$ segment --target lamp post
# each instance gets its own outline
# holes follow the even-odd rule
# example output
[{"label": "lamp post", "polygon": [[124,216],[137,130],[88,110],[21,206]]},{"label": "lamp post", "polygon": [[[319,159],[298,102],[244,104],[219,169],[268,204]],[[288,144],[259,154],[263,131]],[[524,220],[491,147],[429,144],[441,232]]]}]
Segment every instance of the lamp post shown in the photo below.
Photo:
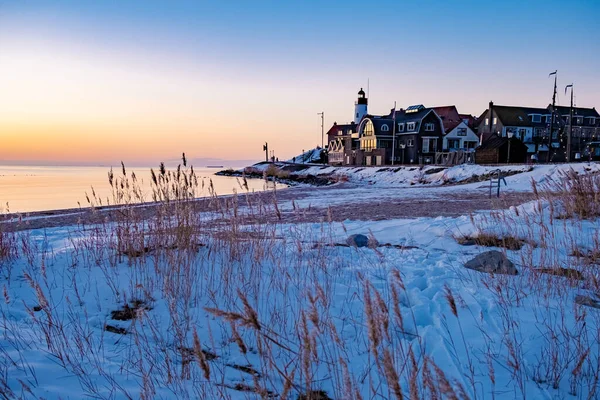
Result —
[{"label": "lamp post", "polygon": [[512,130],[507,132],[508,140],[508,149],[507,164],[511,163],[510,162],[510,158],[511,140],[514,135],[514,133]]},{"label": "lamp post", "polygon": [[399,146],[402,151],[402,156],[401,163],[404,164],[404,156],[406,145],[407,144],[401,143]]}]

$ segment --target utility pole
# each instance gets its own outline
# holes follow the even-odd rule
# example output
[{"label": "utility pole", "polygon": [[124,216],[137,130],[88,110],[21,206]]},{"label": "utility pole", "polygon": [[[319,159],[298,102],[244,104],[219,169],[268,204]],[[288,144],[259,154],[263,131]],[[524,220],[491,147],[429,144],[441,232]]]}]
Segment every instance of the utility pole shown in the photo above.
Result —
[{"label": "utility pole", "polygon": [[321,116],[321,128],[322,144],[321,148],[324,149],[324,112],[321,112],[316,114]]},{"label": "utility pole", "polygon": [[566,161],[569,162],[571,161],[571,142],[572,138],[573,106],[573,84],[572,84],[565,86],[565,95],[569,86],[571,89],[570,109],[569,124],[569,128],[567,140],[567,144]]},{"label": "utility pole", "polygon": [[552,75],[556,76],[555,77],[553,93],[552,102],[551,116],[550,133],[549,131],[548,146],[547,161],[549,164],[550,160],[550,154],[552,142],[552,138],[554,127],[555,111],[555,107],[557,87],[557,70],[553,71],[555,72],[549,74],[549,78]]},{"label": "utility pole", "polygon": [[317,114],[321,116],[321,135],[322,139],[321,152],[321,157],[323,161],[325,159],[323,155],[324,149],[324,110],[323,112],[317,113]]},{"label": "utility pole", "polygon": [[263,151],[265,151],[265,159],[267,163],[269,160],[268,144],[266,141],[265,144],[263,146]]},{"label": "utility pole", "polygon": [[396,124],[396,101],[394,102],[393,117],[393,125],[392,136],[393,134],[392,141],[392,156],[391,165],[394,165],[395,157],[395,144]]}]

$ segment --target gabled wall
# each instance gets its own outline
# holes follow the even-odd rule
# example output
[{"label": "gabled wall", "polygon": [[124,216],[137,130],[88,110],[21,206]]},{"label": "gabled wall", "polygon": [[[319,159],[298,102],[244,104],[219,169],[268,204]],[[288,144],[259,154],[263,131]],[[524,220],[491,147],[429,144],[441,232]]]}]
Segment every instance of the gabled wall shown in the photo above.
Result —
[{"label": "gabled wall", "polygon": [[[465,141],[475,142],[475,148],[479,142],[479,138],[467,124],[463,121],[451,131],[444,136],[443,141],[443,147],[444,151],[452,150],[448,148],[448,139],[459,139],[460,141],[459,145],[459,149],[466,149]],[[466,127],[467,132],[466,136],[459,136],[458,133],[461,129],[465,129]]]}]

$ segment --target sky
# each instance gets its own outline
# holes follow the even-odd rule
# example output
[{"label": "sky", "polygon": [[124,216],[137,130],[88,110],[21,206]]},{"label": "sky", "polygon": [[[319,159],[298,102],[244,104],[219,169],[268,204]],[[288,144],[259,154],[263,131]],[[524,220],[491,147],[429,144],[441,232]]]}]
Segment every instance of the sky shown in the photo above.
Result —
[{"label": "sky", "polygon": [[227,160],[259,160],[265,157],[261,147],[266,141],[279,159],[287,159],[321,143],[320,111],[325,112],[325,132],[333,122],[351,122],[358,89],[369,86],[369,114],[387,114],[396,101],[399,108],[415,104],[434,106],[455,104],[461,113],[481,114],[491,99],[495,104],[545,106],[551,102],[553,80],[547,74],[558,69],[558,104],[568,105],[563,86],[574,82],[576,105],[584,107],[600,106],[600,0],[550,1],[354,1],[162,1],[0,0],[0,163],[105,164],[122,160],[131,165],[156,165],[159,161],[177,158],[183,151],[191,158],[221,158]]}]

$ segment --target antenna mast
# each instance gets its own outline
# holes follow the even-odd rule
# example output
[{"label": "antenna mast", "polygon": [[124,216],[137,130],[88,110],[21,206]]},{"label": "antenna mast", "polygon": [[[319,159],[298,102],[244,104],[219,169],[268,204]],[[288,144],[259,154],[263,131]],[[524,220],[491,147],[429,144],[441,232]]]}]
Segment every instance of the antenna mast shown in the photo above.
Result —
[{"label": "antenna mast", "polygon": [[555,111],[555,107],[557,87],[557,70],[553,71],[555,72],[549,74],[549,76],[554,75],[555,77],[553,93],[552,101],[551,118],[550,131],[548,137],[548,145],[547,162],[550,162],[550,154],[552,142],[552,138],[554,127]]},{"label": "antenna mast", "polygon": [[323,112],[317,113],[317,114],[321,116],[321,128],[322,144],[321,148],[323,151],[324,147],[324,110]]},{"label": "antenna mast", "polygon": [[573,118],[573,84],[572,84],[565,86],[565,95],[569,86],[571,89],[570,109],[569,124],[569,128],[567,140],[566,159],[567,162],[570,162],[571,158],[571,142],[572,138]]},{"label": "antenna mast", "polygon": [[391,165],[394,165],[395,151],[395,146],[396,126],[396,101],[394,102],[393,117],[393,125],[392,136],[393,134],[392,141],[392,156]]}]

